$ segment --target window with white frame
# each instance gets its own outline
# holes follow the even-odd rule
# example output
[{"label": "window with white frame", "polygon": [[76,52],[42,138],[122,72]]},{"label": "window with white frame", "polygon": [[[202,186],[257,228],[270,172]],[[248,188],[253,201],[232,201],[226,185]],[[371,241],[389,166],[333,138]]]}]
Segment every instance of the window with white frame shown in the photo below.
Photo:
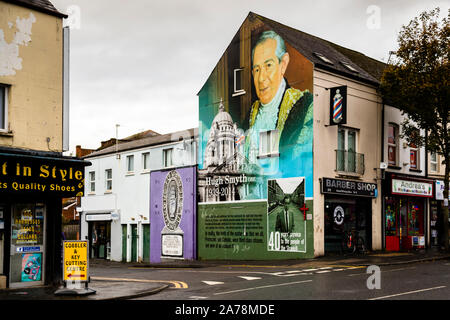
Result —
[{"label": "window with white frame", "polygon": [[8,92],[8,87],[0,84],[0,131],[7,131],[7,127],[8,103],[8,98],[7,100]]},{"label": "window with white frame", "polygon": [[438,172],[438,157],[437,153],[433,152],[430,155],[430,171],[436,173]]},{"label": "window with white frame", "polygon": [[164,149],[163,152],[163,166],[165,167],[169,167],[173,166],[173,148],[169,148],[171,149]]},{"label": "window with white frame", "polygon": [[149,170],[150,168],[150,153],[148,152],[146,152],[142,154],[142,170],[145,171]]},{"label": "window with white frame", "polygon": [[389,123],[388,130],[388,163],[389,165],[398,166],[398,144],[399,126],[393,123]]},{"label": "window with white frame", "polygon": [[[417,146],[414,143],[410,143],[409,148],[410,146],[410,169],[418,170],[419,168],[419,150]],[[414,132],[415,135],[420,135],[420,131],[416,130]]]},{"label": "window with white frame", "polygon": [[278,144],[278,130],[270,130],[268,131],[264,131],[260,132],[259,152],[259,156],[278,155],[279,151]]},{"label": "window with white frame", "polygon": [[89,192],[94,193],[95,191],[95,171],[91,171],[90,173],[89,171]]},{"label": "window with white frame", "polygon": [[339,127],[338,132],[338,139],[337,162],[337,171],[356,172],[358,159],[356,153],[357,139],[357,135],[358,131],[354,129],[348,128]]},{"label": "window with white frame", "polygon": [[112,189],[112,169],[106,169],[105,172],[106,191],[111,191]]},{"label": "window with white frame", "polygon": [[126,158],[127,172],[129,173],[134,172],[134,155],[128,155]]}]

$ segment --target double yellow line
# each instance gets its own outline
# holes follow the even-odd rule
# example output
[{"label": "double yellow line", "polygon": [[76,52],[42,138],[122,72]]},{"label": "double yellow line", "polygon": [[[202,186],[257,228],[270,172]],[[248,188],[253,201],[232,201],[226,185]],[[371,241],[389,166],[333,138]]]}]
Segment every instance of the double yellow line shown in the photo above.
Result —
[{"label": "double yellow line", "polygon": [[167,283],[172,285],[174,286],[170,288],[179,289],[187,289],[188,287],[187,283],[180,281],[159,280],[136,279],[124,278],[118,278],[98,277],[91,277],[91,280],[104,281],[117,281],[130,282],[151,283]]}]

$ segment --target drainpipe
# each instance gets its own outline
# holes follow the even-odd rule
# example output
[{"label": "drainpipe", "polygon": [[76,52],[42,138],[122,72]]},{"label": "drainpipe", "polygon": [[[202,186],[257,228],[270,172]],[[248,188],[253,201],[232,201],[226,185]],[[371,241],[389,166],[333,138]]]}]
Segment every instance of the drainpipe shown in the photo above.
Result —
[{"label": "drainpipe", "polygon": [[[382,227],[381,225],[382,234],[381,232],[382,238],[382,250],[385,250],[385,213],[385,192],[384,187],[385,185],[383,177],[383,173],[382,172],[381,186],[381,190],[380,194],[381,198],[381,204],[382,208],[381,217]],[[384,139],[385,111],[385,104],[386,103],[382,102],[382,113],[381,118],[382,116],[381,135],[381,161],[384,162]]]}]

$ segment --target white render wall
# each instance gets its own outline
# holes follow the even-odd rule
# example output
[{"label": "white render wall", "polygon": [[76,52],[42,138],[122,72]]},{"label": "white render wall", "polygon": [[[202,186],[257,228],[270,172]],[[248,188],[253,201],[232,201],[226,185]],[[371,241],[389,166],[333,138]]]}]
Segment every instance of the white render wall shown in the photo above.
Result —
[{"label": "white render wall", "polygon": [[[425,176],[425,148],[423,147],[419,149],[419,162],[418,164],[419,170],[410,170],[410,149],[405,139],[399,137],[398,154],[399,159],[398,162],[398,166],[402,169],[391,169],[389,168],[385,171],[395,172],[400,174],[404,174],[420,176]],[[402,123],[406,116],[401,114],[400,110],[391,106],[385,105],[384,117],[384,162],[388,163],[388,131],[389,123],[393,123],[398,125],[401,135],[402,129]],[[420,133],[423,137],[425,132],[421,129]]]},{"label": "white render wall", "polygon": [[[109,259],[113,261],[122,261],[122,225],[127,225],[127,262],[131,262],[131,224],[137,224],[138,228],[137,261],[143,261],[143,224],[149,224],[150,184],[150,171],[164,169],[163,162],[163,149],[173,148],[173,167],[196,165],[197,140],[188,140],[184,142],[177,142],[119,152],[120,158],[114,153],[85,159],[93,164],[85,169],[85,196],[81,198],[82,215],[81,220],[81,239],[88,239],[88,222],[86,222],[86,214],[96,214],[112,212],[118,215],[116,219],[111,221],[111,254]],[[112,169],[112,192],[106,191],[105,169]],[[143,171],[142,153],[150,152],[149,169]],[[127,162],[126,157],[134,154],[134,172],[127,172]],[[95,193],[90,192],[90,180],[89,172],[95,171]]]}]

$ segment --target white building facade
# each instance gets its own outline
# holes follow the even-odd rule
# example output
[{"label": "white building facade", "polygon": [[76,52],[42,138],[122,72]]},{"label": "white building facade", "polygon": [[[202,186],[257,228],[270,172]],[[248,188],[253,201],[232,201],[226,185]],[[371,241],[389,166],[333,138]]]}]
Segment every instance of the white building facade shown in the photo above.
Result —
[{"label": "white building facade", "polygon": [[85,196],[81,198],[80,221],[80,234],[82,240],[89,240],[90,258],[108,259],[113,261],[136,262],[149,261],[150,222],[149,215],[150,193],[150,171],[168,168],[195,165],[197,151],[196,130],[191,129],[163,135],[158,135],[122,143],[93,153],[85,157],[93,165],[86,169]]}]

